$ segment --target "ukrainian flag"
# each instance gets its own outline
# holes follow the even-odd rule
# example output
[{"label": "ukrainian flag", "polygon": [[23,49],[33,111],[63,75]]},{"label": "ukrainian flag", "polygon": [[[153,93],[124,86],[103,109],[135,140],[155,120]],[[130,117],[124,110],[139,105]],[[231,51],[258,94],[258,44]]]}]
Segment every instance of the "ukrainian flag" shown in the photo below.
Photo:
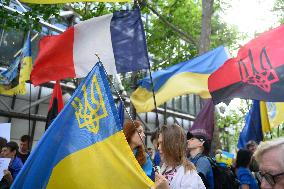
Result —
[{"label": "ukrainian flag", "polygon": [[[9,95],[25,94],[26,92],[26,81],[30,79],[30,74],[32,69],[32,65],[31,44],[30,35],[29,33],[22,49],[21,53],[17,56],[15,60],[12,64],[15,68],[13,70],[14,73],[9,73],[13,76],[13,80],[8,84],[1,84],[0,87],[0,94]],[[18,72],[17,74],[18,70],[20,70],[19,73]]]},{"label": "ukrainian flag", "polygon": [[68,103],[52,123],[26,162],[23,168],[14,182],[11,188],[18,189],[39,189],[43,188],[60,189],[76,189],[74,188],[87,189],[91,188],[100,189],[145,189],[153,186],[153,182],[147,177],[136,160],[129,146],[121,129],[121,125],[104,70],[101,63],[98,63],[79,86]]},{"label": "ukrainian flag", "polygon": [[[192,93],[200,95],[203,98],[211,98],[210,94],[208,90],[208,79],[209,75],[219,68],[228,58],[228,54],[223,45],[219,47],[208,52],[191,60],[177,64],[168,68],[164,70],[160,70],[152,74],[155,94],[157,105],[158,106],[162,104],[172,98],[186,94]],[[134,91],[130,98],[135,107],[138,112],[149,112],[155,108],[154,103],[152,91],[152,87],[150,78],[149,76],[140,81],[139,86],[136,91]]]},{"label": "ukrainian flag", "polygon": [[269,121],[271,128],[274,128],[278,126],[284,122],[284,102],[266,102],[267,109],[268,111],[268,115]]},{"label": "ukrainian flag", "polygon": [[54,4],[63,3],[80,2],[128,2],[131,0],[21,0],[19,1],[27,3],[42,4]]}]

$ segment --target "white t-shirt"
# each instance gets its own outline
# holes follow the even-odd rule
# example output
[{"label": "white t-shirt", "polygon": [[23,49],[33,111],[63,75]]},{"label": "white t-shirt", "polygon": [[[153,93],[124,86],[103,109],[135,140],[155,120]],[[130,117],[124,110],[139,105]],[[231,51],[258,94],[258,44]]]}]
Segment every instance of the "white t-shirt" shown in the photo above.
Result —
[{"label": "white t-shirt", "polygon": [[[185,172],[185,170],[184,166],[179,166],[175,168],[168,167],[164,164],[161,169],[162,173],[164,172],[164,175],[168,180],[170,184],[170,188],[173,189],[206,189],[206,188],[203,183],[201,178],[199,177],[198,173],[194,170],[189,171]],[[170,173],[166,177],[165,173]]]}]

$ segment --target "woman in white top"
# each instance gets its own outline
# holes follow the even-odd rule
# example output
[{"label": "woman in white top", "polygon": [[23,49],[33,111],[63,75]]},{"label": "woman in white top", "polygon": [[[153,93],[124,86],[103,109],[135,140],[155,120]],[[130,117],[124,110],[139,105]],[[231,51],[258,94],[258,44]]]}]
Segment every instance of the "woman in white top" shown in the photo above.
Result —
[{"label": "woman in white top", "polygon": [[172,125],[170,126],[164,126],[161,128],[158,140],[158,149],[163,163],[160,173],[155,173],[155,182],[157,189],[206,189],[193,164],[188,161],[186,157],[186,139],[185,134],[183,130],[180,126],[176,125]]}]

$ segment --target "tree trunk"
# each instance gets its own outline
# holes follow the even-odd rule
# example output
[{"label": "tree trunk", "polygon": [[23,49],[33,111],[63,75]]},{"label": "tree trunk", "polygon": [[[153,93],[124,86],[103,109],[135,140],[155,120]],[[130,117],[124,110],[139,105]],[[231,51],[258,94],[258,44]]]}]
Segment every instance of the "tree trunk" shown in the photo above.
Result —
[{"label": "tree trunk", "polygon": [[209,50],[210,46],[211,25],[211,19],[213,11],[213,6],[214,0],[202,0],[202,28],[200,38],[199,49],[199,53],[200,55]]},{"label": "tree trunk", "polygon": [[[210,49],[210,45],[211,27],[211,16],[212,18],[214,0],[202,0],[202,27],[199,44],[199,55],[200,55],[206,52]],[[213,138],[211,144],[211,155],[214,155],[215,151],[219,148],[221,148],[221,144],[219,138],[219,130],[215,119],[215,126],[213,134]]]}]

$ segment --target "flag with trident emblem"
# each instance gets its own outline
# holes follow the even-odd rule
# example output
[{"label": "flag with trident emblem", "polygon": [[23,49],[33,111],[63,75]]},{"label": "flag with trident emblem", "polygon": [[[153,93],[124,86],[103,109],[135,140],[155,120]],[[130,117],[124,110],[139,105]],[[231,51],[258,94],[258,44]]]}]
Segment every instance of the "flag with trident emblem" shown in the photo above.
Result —
[{"label": "flag with trident emblem", "polygon": [[218,104],[220,102],[228,101],[234,98],[252,99],[273,102],[284,102],[284,96],[283,94],[284,82],[284,24],[272,30],[263,33],[239,49],[237,57],[228,60],[217,70],[211,74],[208,80],[208,87],[212,97],[214,104]]},{"label": "flag with trident emblem", "polygon": [[26,162],[23,168],[14,182],[12,188],[22,189],[39,188],[58,188],[62,189],[89,188],[110,189],[108,188],[123,189],[145,189],[153,186],[153,182],[147,177],[136,160],[129,146],[121,129],[121,125],[104,70],[102,63],[97,63],[96,65],[77,89],[68,103],[52,123]]}]

